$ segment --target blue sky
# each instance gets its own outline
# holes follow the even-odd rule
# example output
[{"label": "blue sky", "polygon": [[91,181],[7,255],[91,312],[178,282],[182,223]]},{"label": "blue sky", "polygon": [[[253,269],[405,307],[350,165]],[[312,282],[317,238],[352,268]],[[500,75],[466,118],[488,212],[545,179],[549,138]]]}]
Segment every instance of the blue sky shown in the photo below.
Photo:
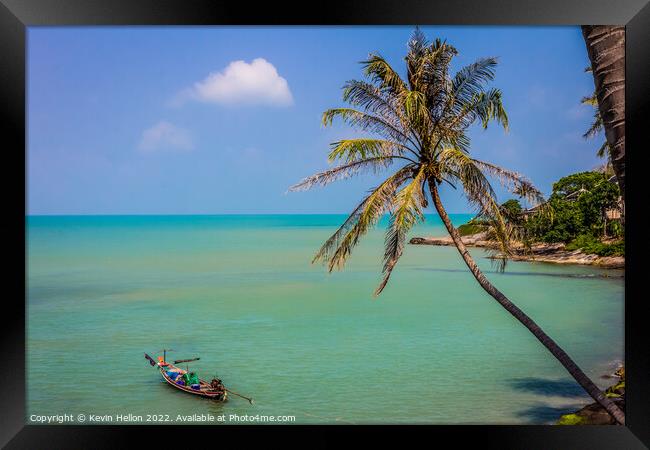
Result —
[{"label": "blue sky", "polygon": [[[308,175],[328,167],[326,157],[330,142],[354,135],[344,124],[324,129],[319,122],[323,110],[341,105],[341,87],[347,80],[362,78],[360,62],[371,52],[378,52],[403,74],[405,48],[413,27],[81,27],[59,28],[31,27],[28,32],[28,105],[27,214],[209,214],[232,213],[342,213],[350,211],[365,192],[379,182],[375,175],[365,175],[306,192],[286,193],[288,187]],[[602,136],[588,142],[581,137],[593,116],[590,107],[580,105],[580,98],[594,90],[591,75],[582,71],[589,63],[579,27],[457,27],[422,27],[428,38],[444,37],[459,50],[454,70],[488,55],[500,58],[493,86],[501,88],[511,124],[508,134],[494,125],[484,132],[478,125],[471,131],[473,156],[524,173],[546,194],[559,177],[578,171],[594,169],[601,161],[594,155]],[[442,196],[450,213],[471,212],[461,193],[447,187]],[[498,188],[501,201],[510,198]]]}]

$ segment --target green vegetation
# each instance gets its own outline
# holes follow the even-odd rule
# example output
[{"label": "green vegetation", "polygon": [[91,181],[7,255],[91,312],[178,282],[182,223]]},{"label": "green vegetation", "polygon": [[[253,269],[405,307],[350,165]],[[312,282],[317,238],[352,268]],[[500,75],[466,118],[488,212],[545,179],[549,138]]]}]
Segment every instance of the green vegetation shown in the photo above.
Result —
[{"label": "green vegetation", "polygon": [[[599,135],[604,132],[604,125],[602,117],[599,110],[597,95],[596,89],[591,96],[582,98],[581,103],[592,107],[594,111],[593,120],[588,130],[583,135],[584,139],[589,139]],[[611,167],[610,150],[610,146],[606,139],[601,144],[597,152],[597,156],[601,158],[607,158],[606,169],[613,171]],[[592,72],[592,67],[588,66],[585,70],[585,72]]]},{"label": "green vegetation", "polygon": [[562,415],[560,419],[557,423],[557,425],[585,425],[589,423],[586,418],[575,413],[570,414]]},{"label": "green vegetation", "polygon": [[624,247],[624,242],[620,241],[612,243],[603,243],[591,234],[582,234],[577,237],[568,244],[567,244],[565,248],[571,251],[579,249],[588,254],[595,254],[601,256],[624,256],[625,252]]},{"label": "green vegetation", "polygon": [[548,201],[552,214],[548,215],[533,215],[527,223],[527,227],[533,236],[544,242],[560,242],[569,243],[581,235],[602,236],[605,231],[604,210],[616,207],[619,194],[619,190],[616,184],[608,181],[607,177],[601,172],[581,172],[562,178],[553,185],[553,192]]},{"label": "green vegetation", "polygon": [[512,223],[520,224],[523,220],[522,215],[523,210],[521,205],[519,201],[515,199],[510,199],[503,203],[501,206],[502,215],[507,222]]},{"label": "green vegetation", "polygon": [[[523,209],[519,201],[515,199],[511,199],[499,206],[500,213],[506,227],[509,225],[520,225],[523,223],[523,219],[522,215]],[[459,226],[457,230],[461,236],[466,236],[475,234],[481,232],[489,232],[494,222],[489,216],[483,215],[478,215],[465,224]]]},{"label": "green vegetation", "polygon": [[[592,403],[573,413],[562,415],[556,424],[560,425],[607,425],[615,423],[610,414],[597,403]],[[624,407],[625,401],[625,369],[622,367],[617,370],[615,374],[619,377],[619,381],[614,385],[607,388],[604,393],[607,398],[617,402],[619,407]]]},{"label": "green vegetation", "polygon": [[624,396],[625,392],[625,380],[623,380],[613,386],[610,386],[605,392],[606,396],[610,398],[619,398]]},{"label": "green vegetation", "polygon": [[535,240],[545,242],[565,242],[568,250],[581,250],[586,253],[607,256],[624,255],[624,245],[623,241],[607,244],[601,242],[601,238],[605,235],[612,237],[622,237],[622,229],[619,222],[613,221],[606,221],[605,210],[616,208],[620,193],[617,185],[609,181],[605,174],[598,172],[581,172],[564,177],[553,185],[553,192],[548,201],[552,214],[534,214],[525,224],[529,234]]},{"label": "green vegetation", "polygon": [[[528,244],[535,242],[558,243],[565,243],[567,251],[580,250],[585,253],[603,256],[624,256],[623,230],[620,221],[606,220],[605,211],[616,208],[619,196],[618,186],[608,180],[608,176],[600,172],[581,172],[562,178],[553,185],[553,191],[544,208],[526,217],[519,201],[511,198],[500,206],[502,216],[511,229],[517,231],[519,239]],[[465,225],[461,225],[458,229],[461,235],[469,235],[485,230],[487,223],[478,216]],[[615,240],[607,243],[601,242],[604,236]]]},{"label": "green vegetation", "polygon": [[486,230],[486,226],[480,219],[474,218],[467,223],[459,226],[457,230],[461,236],[465,236],[472,235]]}]

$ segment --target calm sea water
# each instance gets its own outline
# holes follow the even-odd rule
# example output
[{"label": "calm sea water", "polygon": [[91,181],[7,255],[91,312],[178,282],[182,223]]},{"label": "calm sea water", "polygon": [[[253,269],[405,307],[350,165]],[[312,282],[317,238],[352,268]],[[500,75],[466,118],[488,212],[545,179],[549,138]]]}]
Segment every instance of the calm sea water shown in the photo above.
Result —
[{"label": "calm sea water", "polygon": [[[328,274],[322,266],[309,264],[314,253],[345,216],[169,216],[29,217],[27,226],[28,258],[28,414],[85,414],[114,415],[181,414],[294,415],[297,423],[470,423],[493,424],[547,423],[590,400],[531,334],[479,288],[453,247],[408,246],[384,293],[376,299],[371,295],[380,278],[383,237],[381,230],[371,233],[354,253],[345,271]],[[496,273],[482,251],[471,251],[494,284],[537,321],[602,388],[612,382],[601,378],[623,358],[623,272],[588,267],[512,262],[503,274]],[[143,352],[155,352],[164,347],[175,349],[168,359],[201,356],[191,367],[206,379],[217,373],[229,388],[254,398],[254,405],[233,396],[225,405],[192,397],[163,384],[158,373],[144,360]],[[411,235],[445,235],[436,215],[415,230]],[[453,216],[458,225],[470,216]]]}]

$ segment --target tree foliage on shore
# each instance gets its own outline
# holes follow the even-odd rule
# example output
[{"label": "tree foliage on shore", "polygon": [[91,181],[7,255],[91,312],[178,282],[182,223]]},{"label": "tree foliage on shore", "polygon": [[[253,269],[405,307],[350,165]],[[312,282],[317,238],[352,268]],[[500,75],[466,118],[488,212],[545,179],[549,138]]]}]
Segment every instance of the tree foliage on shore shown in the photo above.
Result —
[{"label": "tree foliage on shore", "polygon": [[[596,171],[576,173],[562,178],[553,184],[553,192],[545,205],[547,209],[526,215],[518,199],[510,199],[500,205],[501,214],[514,236],[527,248],[536,243],[564,243],[567,250],[580,250],[585,253],[603,256],[624,256],[624,247],[622,227],[620,222],[606,219],[605,211],[617,208],[620,195],[618,185],[610,181],[606,174]],[[490,221],[479,215],[457,228],[462,237],[486,231],[489,240]],[[602,237],[613,238],[614,242],[602,242]]]},{"label": "tree foliage on shore", "polygon": [[[500,205],[499,209],[505,223],[507,223],[510,228],[522,226],[524,221],[522,214],[523,209],[518,199],[510,199]],[[458,227],[458,231],[461,236],[471,235],[482,232],[489,232],[491,225],[491,220],[480,215],[470,220],[469,222]]]},{"label": "tree foliage on shore", "polygon": [[550,243],[557,242],[569,243],[580,236],[600,237],[607,231],[611,234],[617,234],[620,230],[615,229],[615,222],[610,222],[609,230],[605,229],[605,220],[604,211],[616,207],[620,194],[618,186],[614,183],[610,182],[604,174],[599,172],[581,172],[562,178],[553,185],[553,191],[548,201],[552,214],[533,214],[526,223],[526,227],[531,237],[536,240]]}]

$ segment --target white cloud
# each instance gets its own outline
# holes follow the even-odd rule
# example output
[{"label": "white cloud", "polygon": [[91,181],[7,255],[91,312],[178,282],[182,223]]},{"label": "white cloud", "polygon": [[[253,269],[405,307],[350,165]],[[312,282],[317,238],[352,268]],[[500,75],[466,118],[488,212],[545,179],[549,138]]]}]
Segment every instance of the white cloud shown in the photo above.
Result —
[{"label": "white cloud", "polygon": [[140,141],[138,145],[138,149],[144,152],[153,152],[161,150],[179,150],[188,151],[193,148],[193,144],[191,136],[188,130],[176,126],[166,121],[161,121],[151,127],[143,131]]},{"label": "white cloud", "polygon": [[223,71],[210,73],[204,80],[197,82],[190,88],[180,93],[172,103],[179,104],[189,99],[205,102],[227,105],[249,105],[258,104],[276,106],[288,106],[293,104],[293,97],[286,80],[278,74],[277,69],[269,62],[262,58],[258,58],[249,63],[240,60],[231,62]]}]

